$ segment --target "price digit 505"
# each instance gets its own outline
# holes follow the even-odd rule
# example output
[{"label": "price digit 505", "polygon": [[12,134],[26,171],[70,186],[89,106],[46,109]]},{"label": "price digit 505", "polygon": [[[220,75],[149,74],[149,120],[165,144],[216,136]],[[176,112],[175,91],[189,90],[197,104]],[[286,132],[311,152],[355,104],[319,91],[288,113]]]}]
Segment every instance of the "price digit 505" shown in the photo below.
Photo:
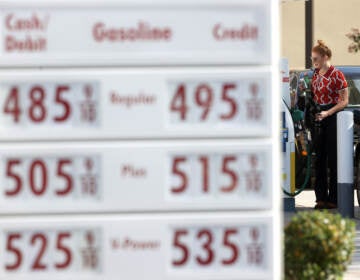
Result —
[{"label": "price digit 505", "polygon": [[51,195],[60,198],[68,197],[74,194],[76,185],[80,185],[79,193],[83,196],[87,195],[92,196],[98,194],[98,184],[97,179],[98,175],[95,166],[98,162],[97,157],[70,157],[54,158],[50,157],[42,158],[8,158],[3,161],[4,171],[4,180],[3,184],[5,185],[4,192],[5,196],[11,198],[21,197],[26,192],[33,196],[40,197]]},{"label": "price digit 505", "polygon": [[[29,186],[32,193],[36,196],[41,196],[47,191],[49,178],[49,173],[48,168],[45,161],[38,159],[31,161],[29,168],[27,172],[27,178],[25,179],[16,171],[16,167],[22,165],[22,159],[10,159],[6,161],[6,177],[14,181],[13,188],[5,190],[5,195],[10,197],[18,195],[22,190],[24,186]],[[59,189],[55,191],[56,195],[60,196],[64,196],[68,194],[72,191],[73,187],[73,178],[71,174],[65,171],[66,166],[72,166],[72,159],[59,159],[57,162],[57,176],[63,179],[65,183],[63,188]],[[35,175],[37,173],[40,175],[39,180],[35,180]]]}]

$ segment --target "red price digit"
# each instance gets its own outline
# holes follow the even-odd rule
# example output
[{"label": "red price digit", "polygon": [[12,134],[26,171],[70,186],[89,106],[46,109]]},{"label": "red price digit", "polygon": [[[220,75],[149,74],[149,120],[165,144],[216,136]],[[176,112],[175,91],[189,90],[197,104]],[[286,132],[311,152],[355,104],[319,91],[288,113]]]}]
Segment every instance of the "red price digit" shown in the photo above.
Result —
[{"label": "red price digit", "polygon": [[[40,196],[46,192],[48,179],[47,174],[47,169],[45,163],[41,160],[36,160],[31,163],[29,174],[30,182],[30,188],[35,196]],[[37,186],[35,182],[35,174],[36,170],[39,170],[41,180],[40,181],[40,187],[39,185]]]},{"label": "red price digit", "polygon": [[179,165],[182,163],[184,163],[188,160],[184,157],[176,157],[173,159],[172,172],[173,174],[180,178],[181,182],[179,185],[180,186],[172,187],[172,190],[171,188],[172,193],[181,193],[185,191],[187,187],[188,183],[188,179],[186,174],[184,171],[180,170]]},{"label": "red price digit", "polygon": [[236,172],[234,170],[230,169],[229,164],[232,162],[236,161],[236,157],[234,156],[227,156],[223,158],[222,167],[222,173],[227,175],[230,177],[231,181],[229,185],[227,186],[222,186],[221,189],[222,192],[231,192],[237,187],[238,181],[238,176]]},{"label": "red price digit", "polygon": [[28,111],[30,119],[31,120],[36,123],[44,121],[47,115],[47,111],[44,105],[45,98],[46,96],[45,92],[43,88],[39,86],[34,86],[30,91],[30,95],[31,105]]},{"label": "red price digit", "polygon": [[4,114],[8,114],[13,116],[14,122],[16,122],[16,123],[20,121],[21,110],[19,104],[19,95],[18,88],[16,87],[12,87],[14,88],[11,88],[9,95],[5,101],[3,110]]},{"label": "red price digit", "polygon": [[67,173],[66,173],[64,169],[66,165],[71,165],[72,163],[73,162],[69,159],[62,159],[58,161],[57,174],[57,176],[62,178],[65,180],[66,184],[65,188],[61,190],[57,190],[56,193],[57,195],[62,196],[69,194],[72,190],[73,186],[73,180],[71,175]]},{"label": "red price digit", "polygon": [[[215,260],[216,251],[214,247],[214,236],[211,230],[212,229],[204,228],[197,231],[193,237],[193,241],[189,241],[193,244],[194,242],[200,245],[201,251],[194,256],[193,256],[197,264],[201,266],[209,266],[213,264]],[[221,260],[221,264],[227,266],[234,265],[238,261],[240,254],[240,250],[237,243],[230,239],[235,238],[239,231],[235,228],[224,228],[223,231],[222,247],[230,252],[228,255],[228,257]],[[186,264],[192,256],[190,256],[190,250],[187,245],[187,244],[181,241],[181,238],[188,236],[189,232],[185,229],[180,229],[174,231],[173,247],[177,249],[181,253],[181,257],[177,259],[172,261],[173,266],[182,266]],[[220,250],[221,248],[215,248]]]},{"label": "red price digit", "polygon": [[[44,122],[47,118],[48,113],[45,105],[46,93],[45,89],[41,86],[34,86],[30,89],[28,98],[30,99],[30,105],[27,111],[29,119],[33,122],[38,123]],[[7,114],[12,116],[15,123],[20,122],[20,117],[22,112],[20,107],[19,92],[18,87],[11,87],[9,94],[5,101],[3,110],[4,114]],[[69,92],[70,87],[66,85],[60,85],[56,87],[54,103],[59,106],[63,107],[63,111],[62,115],[56,116],[52,119],[56,122],[63,122],[69,119],[71,112],[71,105],[69,101],[64,98],[65,93]]]},{"label": "red price digit", "polygon": [[56,263],[55,266],[56,268],[61,269],[65,269],[69,267],[72,261],[72,255],[71,251],[68,247],[63,244],[64,240],[67,239],[71,238],[71,234],[67,232],[62,232],[64,233],[59,233],[57,240],[57,244],[56,246],[58,251],[62,252],[64,255],[64,261],[61,263]]},{"label": "red price digit", "polygon": [[230,108],[229,112],[226,114],[219,115],[222,120],[227,120],[231,119],[236,115],[238,108],[237,103],[235,99],[229,96],[229,92],[230,90],[234,90],[236,89],[236,85],[234,84],[232,84],[228,83],[230,84],[224,84],[222,88],[222,93],[221,97],[223,101],[228,103]]},{"label": "red price digit", "polygon": [[199,159],[202,166],[202,189],[204,193],[207,193],[209,190],[209,161],[208,157],[204,156],[199,157]]},{"label": "red price digit", "polygon": [[[34,259],[31,265],[31,269],[35,271],[43,271],[47,269],[49,265],[45,261],[44,256],[49,247],[48,242],[47,236],[43,233],[38,232],[30,236],[29,245],[35,248],[36,252]],[[15,262],[9,264],[5,264],[5,269],[9,271],[17,270],[22,266],[23,256],[20,248],[16,247],[14,243],[16,240],[20,241],[23,236],[19,233],[12,233],[7,236],[7,240],[6,251],[14,255]],[[56,250],[62,253],[64,257],[62,262],[56,263],[54,265],[57,269],[61,270],[65,269],[69,267],[72,261],[72,252],[69,247],[64,244],[65,239],[71,238],[71,234],[68,232],[59,232],[56,236]]]},{"label": "red price digit", "polygon": [[[47,189],[49,185],[48,181],[48,169],[45,161],[41,159],[36,159],[31,162],[29,167],[28,174],[29,181],[25,180],[30,189],[33,194],[37,196],[41,196],[45,194]],[[21,191],[23,186],[23,179],[19,173],[17,173],[15,168],[21,165],[22,161],[19,159],[11,159],[7,161],[6,168],[6,176],[14,182],[14,186],[10,189],[5,191],[5,196],[14,196],[18,195]],[[65,186],[61,189],[56,190],[55,193],[59,196],[63,196],[68,195],[72,191],[74,183],[71,174],[65,170],[66,166],[71,167],[72,163],[71,159],[59,159],[57,162],[57,168],[56,173],[57,177],[63,179],[65,182]]]},{"label": "red price digit", "polygon": [[202,107],[203,111],[202,115],[201,116],[201,120],[206,120],[207,118],[213,102],[213,93],[211,87],[205,84],[202,84],[197,87],[195,94],[195,98],[196,104],[201,107]]},{"label": "red price digit", "polygon": [[[225,156],[222,160],[222,164],[220,172],[228,177],[229,177],[230,181],[228,185],[218,186],[222,192],[231,192],[235,190],[238,186],[239,181],[239,177],[236,170],[232,169],[230,165],[231,163],[236,162],[237,159],[236,156]],[[172,159],[172,174],[179,178],[181,183],[177,186],[172,186],[171,193],[182,193],[187,190],[189,180],[188,175],[185,171],[180,168],[180,165],[188,162],[187,158],[178,156]],[[203,193],[210,193],[210,166],[211,156],[199,156],[198,159],[201,169],[201,188]]]},{"label": "red price digit", "polygon": [[41,233],[36,233],[38,234],[34,234],[31,239],[31,245],[34,246],[35,246],[36,243],[40,244],[39,250],[33,263],[31,268],[34,270],[46,270],[47,266],[47,265],[42,263],[42,259],[44,254],[46,250],[47,244],[47,239],[45,235]]},{"label": "red price digit", "polygon": [[232,235],[236,235],[238,233],[237,229],[226,229],[224,235],[223,239],[223,243],[224,247],[226,247],[232,252],[231,257],[230,257],[227,259],[222,260],[222,264],[227,265],[232,265],[238,260],[239,254],[239,250],[236,244],[230,240],[230,238]]},{"label": "red price digit", "polygon": [[171,103],[170,110],[174,112],[179,112],[181,120],[185,120],[186,118],[186,114],[188,110],[188,108],[186,104],[186,89],[184,84],[180,84],[178,87],[176,92]]},{"label": "red price digit", "polygon": [[21,250],[14,245],[14,242],[17,240],[21,239],[21,235],[18,233],[12,233],[7,236],[7,241],[6,250],[14,255],[15,261],[11,264],[6,264],[5,267],[6,270],[11,271],[18,269],[21,266],[23,257],[22,256]]},{"label": "red price digit", "polygon": [[6,176],[12,179],[15,183],[14,188],[11,190],[6,190],[5,193],[6,196],[14,196],[18,194],[21,190],[22,186],[22,181],[21,177],[17,174],[15,173],[14,168],[16,166],[21,164],[21,161],[18,159],[12,159],[7,161],[7,167]]},{"label": "red price digit", "polygon": [[67,86],[61,85],[56,88],[55,99],[55,103],[62,106],[63,108],[63,114],[60,116],[58,116],[54,117],[54,121],[57,122],[62,122],[66,121],[69,117],[71,113],[71,107],[69,102],[65,99],[64,100],[63,94],[69,91],[69,86]]},{"label": "red price digit", "polygon": [[[211,109],[214,103],[214,94],[213,89],[211,85],[205,84],[200,84],[196,86],[194,94],[194,104],[202,109],[200,120],[203,121],[207,120]],[[170,108],[171,112],[180,113],[180,120],[186,120],[189,109],[187,102],[186,93],[186,87],[183,83],[179,84],[173,97],[171,101]],[[222,120],[229,120],[234,118],[238,111],[238,105],[235,98],[230,96],[230,91],[233,91],[237,89],[236,83],[226,83],[222,85],[221,97],[221,101],[228,104],[229,108],[229,111],[220,115],[219,118]]]},{"label": "red price digit", "polygon": [[197,256],[196,259],[197,263],[198,263],[203,266],[206,266],[211,265],[214,259],[214,252],[212,248],[213,237],[212,232],[206,229],[202,229],[204,230],[199,231],[197,235],[198,240],[205,239],[205,242],[201,245],[205,253],[206,251],[206,257],[204,258],[200,257],[202,256]]},{"label": "red price digit", "polygon": [[175,266],[180,266],[185,265],[189,258],[189,250],[186,245],[187,244],[182,243],[180,239],[182,236],[186,236],[188,235],[188,231],[186,230],[176,230],[175,233],[173,241],[173,246],[178,249],[182,252],[182,257],[177,260],[173,260],[172,263]]}]

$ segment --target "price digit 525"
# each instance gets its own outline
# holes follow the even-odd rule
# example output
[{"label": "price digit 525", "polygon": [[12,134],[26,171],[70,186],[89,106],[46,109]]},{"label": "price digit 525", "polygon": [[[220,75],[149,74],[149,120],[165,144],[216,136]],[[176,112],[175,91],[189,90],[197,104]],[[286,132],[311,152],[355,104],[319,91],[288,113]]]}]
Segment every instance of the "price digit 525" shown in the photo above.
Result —
[{"label": "price digit 525", "polygon": [[[35,254],[33,259],[30,263],[30,271],[44,271],[49,270],[51,266],[56,270],[65,270],[71,265],[73,258],[73,254],[71,248],[66,244],[71,238],[71,232],[58,232],[56,235],[56,248],[49,248],[49,240],[47,235],[42,232],[38,232],[31,234],[29,238],[27,238],[20,232],[12,232],[7,234],[6,239],[6,253],[12,257],[4,258],[10,260],[5,262],[5,271],[17,271],[23,266],[26,252],[30,250],[34,250]],[[53,252],[56,251],[62,255],[61,261],[50,263],[44,256],[47,251]]]}]

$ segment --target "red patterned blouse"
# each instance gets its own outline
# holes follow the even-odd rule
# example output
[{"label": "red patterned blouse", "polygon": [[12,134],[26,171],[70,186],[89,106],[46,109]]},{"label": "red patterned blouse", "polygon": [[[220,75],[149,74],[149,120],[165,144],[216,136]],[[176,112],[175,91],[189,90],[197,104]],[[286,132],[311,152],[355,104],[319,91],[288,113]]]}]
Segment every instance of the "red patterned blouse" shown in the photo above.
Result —
[{"label": "red patterned blouse", "polygon": [[348,87],[347,82],[342,72],[333,66],[332,65],[324,75],[320,74],[318,69],[315,70],[312,80],[312,90],[314,94],[314,101],[319,104],[323,105],[334,104],[338,104],[340,95],[339,91]]}]

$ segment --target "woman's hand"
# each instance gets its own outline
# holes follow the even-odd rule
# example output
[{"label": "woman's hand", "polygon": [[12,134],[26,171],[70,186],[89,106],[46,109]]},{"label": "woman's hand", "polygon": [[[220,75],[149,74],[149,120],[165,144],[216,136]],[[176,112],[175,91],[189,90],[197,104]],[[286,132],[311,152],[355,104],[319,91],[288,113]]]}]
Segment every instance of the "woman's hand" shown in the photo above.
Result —
[{"label": "woman's hand", "polygon": [[326,118],[330,116],[330,113],[327,111],[323,111],[317,114],[316,115],[316,121],[321,121]]}]

